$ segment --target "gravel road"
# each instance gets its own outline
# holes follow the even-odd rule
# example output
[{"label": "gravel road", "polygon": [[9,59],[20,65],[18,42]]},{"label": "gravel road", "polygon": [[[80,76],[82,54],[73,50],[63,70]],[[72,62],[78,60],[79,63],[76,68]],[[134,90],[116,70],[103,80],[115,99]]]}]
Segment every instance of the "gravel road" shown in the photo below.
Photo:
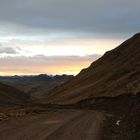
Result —
[{"label": "gravel road", "polygon": [[89,110],[55,110],[57,111],[52,111],[40,114],[37,115],[37,114],[24,117],[20,118],[14,118],[8,121],[2,122],[0,124],[0,140],[100,140],[101,128],[103,122],[104,114],[101,112]]}]

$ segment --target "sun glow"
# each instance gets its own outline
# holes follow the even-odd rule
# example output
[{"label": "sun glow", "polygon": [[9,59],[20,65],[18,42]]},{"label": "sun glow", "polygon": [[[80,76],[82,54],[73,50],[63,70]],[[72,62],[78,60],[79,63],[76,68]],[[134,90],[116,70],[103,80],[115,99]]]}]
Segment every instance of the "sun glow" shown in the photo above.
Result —
[{"label": "sun glow", "polygon": [[[1,70],[0,75],[27,75],[44,73],[51,74],[74,74],[74,75],[78,73],[84,68],[90,65],[98,56],[98,55],[102,55],[105,51],[110,50],[119,45],[121,41],[122,40],[114,40],[92,39],[82,39],[84,40],[78,39],[61,40],[45,41],[19,40],[12,40],[5,44],[5,46],[15,46],[15,49],[16,53],[10,54],[6,54],[2,53],[0,54],[1,58],[0,64],[1,66]],[[96,56],[96,58],[92,58],[92,56]]]}]

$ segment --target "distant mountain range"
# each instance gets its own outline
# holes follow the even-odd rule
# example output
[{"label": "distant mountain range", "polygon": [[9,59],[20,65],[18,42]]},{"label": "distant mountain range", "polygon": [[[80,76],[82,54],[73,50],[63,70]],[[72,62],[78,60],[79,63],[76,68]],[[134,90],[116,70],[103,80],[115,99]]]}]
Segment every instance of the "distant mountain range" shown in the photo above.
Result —
[{"label": "distant mountain range", "polygon": [[105,53],[103,56],[96,61],[91,64],[88,68],[82,70],[76,77],[60,86],[54,89],[48,94],[46,96],[44,100],[45,103],[58,104],[74,104],[82,100],[91,99],[89,98],[98,97],[115,97],[121,95],[127,94],[131,94],[135,95],[139,93],[140,93],[140,33],[138,33],[131,38],[121,44],[121,45],[114,49]]},{"label": "distant mountain range", "polygon": [[57,86],[58,86],[74,77],[73,75],[59,75],[51,76],[44,74],[39,74],[41,75],[25,76],[0,76],[0,82],[1,82],[8,85],[12,86],[16,88],[22,92],[27,93],[33,98],[40,98],[44,96],[44,94],[48,94],[49,91]]}]

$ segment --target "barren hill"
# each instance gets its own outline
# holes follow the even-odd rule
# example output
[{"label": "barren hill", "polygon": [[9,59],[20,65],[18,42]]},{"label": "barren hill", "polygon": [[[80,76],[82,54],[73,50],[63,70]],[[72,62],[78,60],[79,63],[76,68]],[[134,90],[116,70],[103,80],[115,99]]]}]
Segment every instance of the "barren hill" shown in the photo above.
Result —
[{"label": "barren hill", "polygon": [[86,99],[94,97],[113,97],[118,96],[124,94],[136,94],[140,92],[140,33],[137,33],[136,35],[121,44],[121,45],[114,49],[105,53],[101,58],[94,62],[87,68],[82,70],[76,77],[51,91],[49,95],[48,93],[46,97],[44,100],[45,103],[60,104],[73,104]]},{"label": "barren hill", "polygon": [[4,106],[19,105],[21,105],[25,103],[25,102],[29,100],[29,96],[17,89],[7,85],[0,83],[0,107],[1,105]]}]

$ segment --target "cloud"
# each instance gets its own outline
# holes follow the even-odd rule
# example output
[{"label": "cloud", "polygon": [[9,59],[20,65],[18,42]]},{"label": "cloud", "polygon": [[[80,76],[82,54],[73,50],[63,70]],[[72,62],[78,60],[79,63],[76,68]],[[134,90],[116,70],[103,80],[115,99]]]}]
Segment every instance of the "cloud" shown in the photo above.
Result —
[{"label": "cloud", "polygon": [[[8,42],[4,43],[2,43],[3,47],[7,48],[8,47],[17,52],[19,54],[17,55],[30,56],[38,55],[53,56],[63,56],[77,55],[82,56],[94,54],[102,54],[108,50],[110,50],[119,45],[122,41],[123,40],[101,39],[64,39],[45,41],[47,40],[42,41],[38,40],[27,40],[13,39]],[[12,46],[14,47],[11,47]]]},{"label": "cloud", "polygon": [[80,57],[81,56],[50,56],[36,55],[38,56],[28,57],[22,56],[10,57],[6,57],[0,58],[0,67],[1,65],[0,73],[5,75],[22,74],[37,74],[41,73],[56,74],[65,74],[63,73],[72,74],[76,74],[83,68],[89,66],[91,62],[95,61],[95,60],[101,56],[97,55],[93,55]]},{"label": "cloud", "polygon": [[10,30],[16,33],[24,34],[41,34],[46,33],[47,35],[52,33],[67,32],[77,33],[77,36],[84,35],[88,35],[85,33],[91,33],[93,38],[96,34],[100,34],[100,36],[108,36],[112,37],[112,35],[119,37],[123,34],[132,34],[140,30],[140,17],[139,19],[140,11],[140,7],[139,9],[140,1],[138,0],[129,1],[127,0],[108,0],[104,1],[100,0],[77,0],[73,1],[67,0],[23,0],[25,1],[19,0],[0,0],[0,22],[1,26],[5,27],[5,31],[11,34]]},{"label": "cloud", "polygon": [[18,53],[16,49],[9,47],[3,47],[1,44],[0,46],[0,54],[17,54]]},{"label": "cloud", "polygon": [[[51,73],[63,73],[67,72],[76,73],[82,68],[86,66],[97,58],[88,55],[81,57],[77,56],[81,52],[78,49],[73,51],[68,51],[67,47],[71,48],[70,44],[76,48],[81,48],[77,45],[84,45],[84,50],[90,50],[92,54],[96,53],[101,54],[106,50],[113,48],[111,44],[117,44],[118,40],[126,39],[127,38],[140,30],[140,0],[134,0],[133,1],[123,0],[60,0],[0,0],[0,43],[2,43],[2,46],[0,46],[0,56],[6,53],[6,57],[0,58],[0,71],[8,74],[13,73],[20,73],[18,74],[27,73],[42,73],[46,72]],[[75,56],[48,56],[50,57],[43,56],[39,56],[25,57],[32,53],[32,55],[38,54],[42,54],[46,55],[49,51],[54,52],[51,50],[54,46],[54,51],[59,50],[62,54],[61,48],[65,45],[68,45],[63,47],[67,48],[63,54],[65,55],[65,52],[72,52]],[[49,48],[47,45],[50,45],[51,49],[43,49],[44,45]],[[81,50],[82,56],[85,51]],[[47,50],[45,54],[41,52],[43,51]],[[86,47],[90,47],[90,49],[85,49]],[[101,39],[109,39],[104,41]],[[18,46],[20,46],[20,50],[18,50]],[[16,56],[17,55],[25,55],[23,56]],[[86,41],[90,39],[93,41]],[[96,41],[91,39],[97,39]],[[11,56],[15,56],[17,57],[9,57]],[[96,42],[98,39],[99,43]]]}]

